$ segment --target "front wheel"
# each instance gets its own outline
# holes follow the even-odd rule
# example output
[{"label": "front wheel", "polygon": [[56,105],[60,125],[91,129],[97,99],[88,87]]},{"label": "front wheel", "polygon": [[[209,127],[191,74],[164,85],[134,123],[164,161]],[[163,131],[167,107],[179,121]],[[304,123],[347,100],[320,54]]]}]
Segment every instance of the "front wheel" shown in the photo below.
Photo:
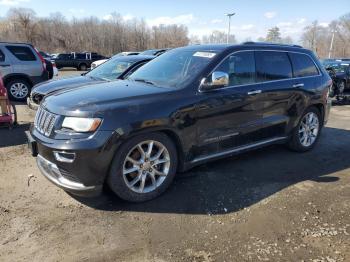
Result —
[{"label": "front wheel", "polygon": [[9,97],[11,100],[23,102],[25,101],[30,92],[31,87],[27,80],[21,79],[16,79],[9,82],[8,82],[6,86],[8,91]]},{"label": "front wheel", "polygon": [[321,115],[318,109],[314,107],[310,107],[305,111],[298,124],[297,127],[293,129],[292,135],[288,144],[289,148],[295,151],[301,152],[305,152],[311,150],[315,145],[319,138],[322,126],[321,121],[322,120]]},{"label": "front wheel", "polygon": [[109,175],[107,179],[108,184],[112,191],[122,199],[133,202],[143,202],[155,198],[165,191],[171,183],[175,175],[177,167],[177,155],[176,148],[171,140],[165,134],[159,133],[151,133],[133,137],[122,145],[120,149],[115,155]]}]

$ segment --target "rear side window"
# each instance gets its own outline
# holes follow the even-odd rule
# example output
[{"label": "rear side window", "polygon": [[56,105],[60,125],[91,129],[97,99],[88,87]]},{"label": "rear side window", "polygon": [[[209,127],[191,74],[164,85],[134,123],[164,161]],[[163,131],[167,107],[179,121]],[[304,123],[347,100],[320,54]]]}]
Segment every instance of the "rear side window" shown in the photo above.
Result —
[{"label": "rear side window", "polygon": [[1,50],[0,51],[0,62],[6,61],[5,60],[5,56]]},{"label": "rear side window", "polygon": [[241,52],[235,53],[230,56],[223,61],[215,71],[220,71],[225,72],[229,74],[229,85],[231,86],[242,85],[246,84],[255,83],[255,67],[254,52],[250,51]]},{"label": "rear side window", "polygon": [[270,81],[274,80],[287,79],[292,77],[292,69],[290,61],[286,52],[270,51],[256,51],[255,56],[256,61],[257,81],[260,82]]},{"label": "rear side window", "polygon": [[68,54],[59,54],[58,57],[60,59],[70,59],[71,56]]},{"label": "rear side window", "polygon": [[22,61],[36,61],[36,57],[35,56],[29,47],[25,46],[6,46],[7,49],[18,59]]},{"label": "rear side window", "polygon": [[293,66],[294,76],[295,77],[299,77],[314,76],[319,74],[319,72],[313,61],[308,55],[296,53],[289,53],[290,58]]}]

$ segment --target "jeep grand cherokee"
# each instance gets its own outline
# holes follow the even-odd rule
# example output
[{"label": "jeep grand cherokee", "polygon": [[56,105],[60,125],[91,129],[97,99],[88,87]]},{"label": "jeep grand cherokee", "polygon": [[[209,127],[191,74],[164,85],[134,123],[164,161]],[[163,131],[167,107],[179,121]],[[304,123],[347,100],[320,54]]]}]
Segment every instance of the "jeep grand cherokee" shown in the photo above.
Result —
[{"label": "jeep grand cherokee", "polygon": [[98,194],[105,183],[120,197],[129,201],[145,201],[156,197],[166,190],[177,173],[206,162],[275,143],[285,143],[293,150],[303,152],[312,149],[319,138],[322,128],[328,117],[330,103],[328,96],[331,80],[312,52],[297,46],[250,43],[238,45],[199,45],[174,49],[153,60],[135,72],[126,80],[96,84],[46,97],[37,112],[34,125],[27,134],[33,154],[37,156],[37,164],[44,176],[63,189],[79,195]]}]

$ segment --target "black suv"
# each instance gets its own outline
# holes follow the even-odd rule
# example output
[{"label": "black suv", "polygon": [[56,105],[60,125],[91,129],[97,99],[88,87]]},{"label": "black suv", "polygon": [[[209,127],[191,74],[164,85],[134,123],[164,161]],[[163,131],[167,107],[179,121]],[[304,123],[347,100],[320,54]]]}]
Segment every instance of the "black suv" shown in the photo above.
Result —
[{"label": "black suv", "polygon": [[63,189],[79,195],[99,193],[105,183],[120,197],[129,201],[145,201],[158,196],[169,186],[177,172],[182,172],[202,163],[275,143],[285,143],[293,150],[302,152],[312,149],[320,136],[321,130],[328,117],[330,106],[328,94],[332,81],[312,52],[297,46],[248,43],[239,45],[199,45],[174,49],[156,58],[135,72],[126,80],[97,84],[45,97],[37,113],[34,125],[27,134],[33,155],[37,155],[37,164],[44,176]]},{"label": "black suv", "polygon": [[58,54],[58,56],[52,59],[55,63],[57,68],[60,69],[66,67],[73,67],[81,71],[85,71],[89,68],[90,68],[92,63],[97,60],[106,59],[107,57],[100,55],[96,53],[77,53],[73,52],[69,54],[67,53],[63,54],[65,53]]}]

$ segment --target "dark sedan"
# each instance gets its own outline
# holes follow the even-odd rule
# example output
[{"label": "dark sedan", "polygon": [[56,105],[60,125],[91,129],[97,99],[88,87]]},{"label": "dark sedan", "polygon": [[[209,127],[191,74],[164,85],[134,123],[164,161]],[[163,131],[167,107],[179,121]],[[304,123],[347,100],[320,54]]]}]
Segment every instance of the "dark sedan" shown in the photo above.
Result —
[{"label": "dark sedan", "polygon": [[44,97],[57,91],[62,90],[71,89],[83,86],[91,85],[93,84],[111,81],[119,79],[123,79],[154,58],[154,56],[138,55],[134,55],[132,56],[115,56],[99,66],[89,72],[77,77],[73,77],[65,79],[49,81],[35,86],[32,90],[30,97],[28,97],[27,102],[28,106],[32,109],[36,110]]}]

